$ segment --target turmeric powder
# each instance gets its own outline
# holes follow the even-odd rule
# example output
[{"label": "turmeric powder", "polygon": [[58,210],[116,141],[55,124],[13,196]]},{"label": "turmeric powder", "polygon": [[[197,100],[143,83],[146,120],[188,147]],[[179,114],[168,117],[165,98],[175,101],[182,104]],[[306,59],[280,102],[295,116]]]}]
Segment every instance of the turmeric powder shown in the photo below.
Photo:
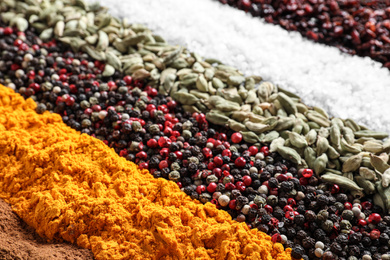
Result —
[{"label": "turmeric powder", "polygon": [[290,259],[290,249],[284,250],[280,243],[272,243],[270,237],[256,229],[249,229],[246,224],[233,221],[228,213],[218,209],[210,203],[204,205],[191,199],[179,189],[177,185],[164,179],[155,179],[145,170],[139,169],[135,164],[120,157],[102,142],[87,135],[78,133],[64,124],[59,115],[47,113],[38,116],[34,110],[36,106],[32,99],[25,100],[18,94],[0,84],[0,196],[13,206],[15,212],[41,235],[49,240],[62,239],[92,250],[96,259],[265,259]]}]

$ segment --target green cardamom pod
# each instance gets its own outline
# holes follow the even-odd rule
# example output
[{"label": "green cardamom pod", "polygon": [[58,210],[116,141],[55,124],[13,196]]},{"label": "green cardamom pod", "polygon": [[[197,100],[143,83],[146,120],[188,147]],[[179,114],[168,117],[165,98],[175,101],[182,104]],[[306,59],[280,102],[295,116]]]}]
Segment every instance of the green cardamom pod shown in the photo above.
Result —
[{"label": "green cardamom pod", "polygon": [[363,137],[373,137],[373,138],[381,140],[385,138],[389,137],[389,134],[384,132],[379,132],[368,130],[363,130],[355,132],[355,136],[358,138]]},{"label": "green cardamom pod", "polygon": [[202,75],[199,75],[197,80],[196,82],[196,86],[198,90],[204,92],[208,92],[208,83],[204,76],[204,75],[200,74]]},{"label": "green cardamom pod", "polygon": [[330,146],[329,145],[327,152],[328,157],[331,159],[336,159],[340,157],[340,155],[334,147]]},{"label": "green cardamom pod", "polygon": [[288,114],[296,114],[298,111],[295,103],[290,97],[285,94],[281,92],[279,93],[278,94],[277,99],[278,99],[285,110]]},{"label": "green cardamom pod", "polygon": [[273,152],[277,151],[278,147],[284,146],[285,141],[286,140],[281,137],[274,139],[271,143],[269,149],[272,153]]},{"label": "green cardamom pod", "polygon": [[292,161],[292,162],[297,164],[301,164],[301,157],[297,152],[297,151],[292,148],[283,146],[279,146],[278,148],[277,146],[277,152],[285,159]]},{"label": "green cardamom pod", "polygon": [[327,173],[321,176],[321,178],[322,181],[332,184],[336,184],[342,188],[351,191],[360,191],[364,190],[360,187],[353,181],[345,177],[330,173]]},{"label": "green cardamom pod", "polygon": [[312,147],[309,146],[305,148],[304,153],[304,158],[307,163],[309,167],[313,169],[314,167],[314,163],[316,159],[316,153]]},{"label": "green cardamom pod", "polygon": [[180,102],[181,103],[185,105],[194,105],[199,99],[193,95],[188,93],[181,92],[177,92],[173,94],[173,98]]},{"label": "green cardamom pod", "polygon": [[252,144],[255,143],[260,142],[260,140],[259,136],[258,136],[254,133],[250,131],[243,131],[239,132],[241,133],[245,142],[252,143]]},{"label": "green cardamom pod", "polygon": [[234,120],[230,119],[229,119],[227,123],[228,123],[230,129],[231,129],[237,132],[243,131],[247,131],[247,129],[245,125],[238,122]]},{"label": "green cardamom pod", "polygon": [[269,127],[270,129],[269,125],[258,123],[254,123],[250,121],[247,121],[245,124],[246,127],[250,130],[257,134],[264,133],[262,132],[268,131]]},{"label": "green cardamom pod", "polygon": [[279,132],[275,131],[272,131],[268,133],[264,135],[264,136],[261,140],[261,142],[267,143],[271,143],[274,140],[279,137]]},{"label": "green cardamom pod", "polygon": [[383,145],[380,143],[373,141],[365,141],[363,145],[363,149],[368,152],[375,153],[379,153],[383,151]]},{"label": "green cardamom pod", "polygon": [[308,144],[305,138],[299,134],[298,134],[294,132],[289,132],[288,134],[290,141],[292,145],[298,148],[303,148],[307,146]]},{"label": "green cardamom pod", "polygon": [[370,160],[371,164],[378,172],[383,173],[388,169],[390,168],[390,166],[380,158],[380,157],[373,154],[370,154]]},{"label": "green cardamom pod", "polygon": [[348,158],[343,164],[342,172],[352,172],[356,171],[360,167],[362,160],[363,157],[361,153],[354,155]]},{"label": "green cardamom pod", "polygon": [[347,143],[351,144],[351,145],[355,143],[355,137],[354,133],[352,129],[348,127],[343,127],[342,130],[344,139],[348,142]]},{"label": "green cardamom pod", "polygon": [[350,119],[346,119],[344,122],[345,126],[348,127],[354,131],[352,132],[356,132],[360,130],[360,127],[354,120]]},{"label": "green cardamom pod", "polygon": [[327,139],[324,137],[320,135],[318,135],[316,144],[316,148],[317,156],[319,156],[324,153],[326,153],[329,147],[329,143]]},{"label": "green cardamom pod", "polygon": [[104,72],[103,70],[102,76],[107,77],[111,77],[115,72],[115,68],[108,64],[106,64],[105,67]]},{"label": "green cardamom pod", "polygon": [[377,177],[375,171],[372,170],[366,167],[360,167],[359,170],[359,175],[368,180],[372,181],[376,181],[377,179]]},{"label": "green cardamom pod", "polygon": [[328,158],[326,154],[324,152],[321,156],[317,157],[315,161],[314,162],[313,167],[315,172],[317,176],[321,176],[320,175],[325,169],[328,162]]},{"label": "green cardamom pod", "polygon": [[317,131],[313,129],[312,129],[306,134],[305,138],[307,142],[308,145],[311,145],[315,143],[317,139]]}]

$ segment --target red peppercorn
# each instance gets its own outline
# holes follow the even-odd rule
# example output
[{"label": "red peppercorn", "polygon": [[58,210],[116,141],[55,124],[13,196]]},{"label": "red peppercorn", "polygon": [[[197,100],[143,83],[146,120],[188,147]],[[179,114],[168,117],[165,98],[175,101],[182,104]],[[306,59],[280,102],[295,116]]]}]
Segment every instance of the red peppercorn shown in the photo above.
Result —
[{"label": "red peppercorn", "polygon": [[165,137],[160,137],[158,141],[159,146],[162,147],[169,147],[169,146],[172,142],[169,138]]},{"label": "red peppercorn", "polygon": [[218,136],[218,140],[222,141],[226,141],[227,139],[227,137],[225,133],[219,133]]},{"label": "red peppercorn", "polygon": [[374,240],[379,239],[381,232],[377,229],[375,229],[370,232],[370,236],[371,240]]},{"label": "red peppercorn", "polygon": [[67,106],[72,106],[75,102],[75,98],[71,97],[69,97],[65,102]]},{"label": "red peppercorn", "polygon": [[275,226],[273,227],[278,227],[279,221],[277,218],[274,217],[270,219],[272,220],[270,221],[271,225]]},{"label": "red peppercorn", "polygon": [[276,234],[272,235],[271,240],[273,243],[280,243],[282,240],[281,235],[278,233],[274,233]]},{"label": "red peppercorn", "polygon": [[377,213],[373,213],[369,216],[368,221],[373,224],[377,224],[382,220],[381,216]]},{"label": "red peppercorn", "polygon": [[277,176],[277,180],[280,182],[283,182],[288,180],[289,179],[287,175],[285,174],[280,174]]},{"label": "red peppercorn", "polygon": [[123,79],[127,85],[130,85],[132,82],[132,77],[127,75],[126,77],[125,75]]},{"label": "red peppercorn", "polygon": [[206,190],[206,187],[204,185],[200,185],[196,188],[196,192],[199,194],[200,194]]},{"label": "red peppercorn", "polygon": [[163,135],[170,136],[172,132],[172,129],[169,127],[166,127],[163,132],[165,134]]},{"label": "red peppercorn", "polygon": [[240,143],[242,141],[242,137],[243,138],[241,133],[237,132],[235,133],[233,133],[231,137],[232,142],[235,143]]},{"label": "red peppercorn", "polygon": [[156,148],[158,146],[158,142],[154,139],[149,139],[147,142],[147,146],[151,148]]},{"label": "red peppercorn", "polygon": [[207,159],[212,157],[212,154],[211,149],[210,149],[206,147],[202,149],[202,152],[203,154],[206,158]]},{"label": "red peppercorn", "polygon": [[229,208],[233,210],[236,209],[236,204],[237,206],[236,201],[237,200],[230,200],[229,204]]},{"label": "red peppercorn", "polygon": [[258,152],[258,148],[255,146],[250,146],[248,149],[248,151],[251,153],[249,154],[253,156],[256,155]]},{"label": "red peppercorn", "polygon": [[291,205],[287,205],[282,209],[286,212],[291,211],[293,211],[293,209]]},{"label": "red peppercorn", "polygon": [[246,160],[242,157],[238,157],[235,161],[235,165],[238,167],[244,167],[246,163]]},{"label": "red peppercorn", "polygon": [[296,206],[297,203],[296,203],[295,199],[291,198],[290,197],[287,201],[287,203],[293,207]]},{"label": "red peppercorn", "polygon": [[223,164],[225,165],[222,165],[221,169],[222,171],[226,171],[229,172],[230,170],[230,166],[227,164]]},{"label": "red peppercorn", "polygon": [[340,190],[339,186],[337,184],[333,184],[331,188],[331,193],[334,194],[338,193]]},{"label": "red peppercorn", "polygon": [[179,160],[182,160],[183,156],[182,152],[178,151],[176,151],[174,152]]},{"label": "red peppercorn", "polygon": [[244,183],[240,181],[237,181],[239,182],[235,182],[237,183],[235,184],[237,189],[242,192],[246,190],[246,187]]},{"label": "red peppercorn", "polygon": [[306,178],[309,178],[313,176],[313,170],[311,169],[304,169],[302,172],[302,176]]},{"label": "red peppercorn", "polygon": [[68,79],[67,75],[63,74],[59,76],[60,81],[64,82],[67,81],[67,77]]},{"label": "red peppercorn", "polygon": [[216,191],[217,185],[217,184],[213,182],[211,183],[207,186],[207,191],[210,193],[214,193]]},{"label": "red peppercorn", "polygon": [[300,184],[304,186],[308,185],[308,179],[303,177],[299,178],[299,180]]},{"label": "red peppercorn", "polygon": [[262,148],[261,146],[260,152],[261,152],[265,155],[263,156],[268,156],[269,154],[269,148],[267,146],[263,146]]},{"label": "red peppercorn", "polygon": [[285,214],[285,218],[290,219],[288,220],[293,220],[294,219],[294,215],[293,211],[287,211]]},{"label": "red peppercorn", "polygon": [[222,172],[223,176],[231,176],[229,171],[225,170],[223,171]]},{"label": "red peppercorn", "polygon": [[209,162],[208,165],[208,167],[207,167],[209,170],[213,170],[216,166],[215,166],[214,162]]},{"label": "red peppercorn", "polygon": [[363,202],[362,201],[361,205],[364,210],[370,210],[372,207],[372,203],[367,201]]},{"label": "red peppercorn", "polygon": [[159,165],[159,169],[161,170],[168,167],[168,162],[165,160],[161,160],[163,161],[160,161]]},{"label": "red peppercorn", "polygon": [[344,204],[344,208],[348,210],[351,210],[353,205],[349,202],[345,202]]},{"label": "red peppercorn", "polygon": [[227,149],[229,149],[231,145],[230,144],[229,142],[225,141],[224,143],[223,141],[223,146]]},{"label": "red peppercorn", "polygon": [[11,66],[11,70],[14,71],[15,71],[21,68],[20,67],[18,64],[12,64]]},{"label": "red peppercorn", "polygon": [[252,182],[252,178],[248,175],[246,175],[242,177],[242,180],[245,185],[246,186],[250,186]]},{"label": "red peppercorn", "polygon": [[13,33],[13,29],[11,27],[8,27],[4,28],[4,32],[3,30],[4,35],[11,35]]},{"label": "red peppercorn", "polygon": [[37,83],[32,83],[29,85],[29,89],[30,88],[34,89],[35,92],[38,92],[40,89],[40,85]]},{"label": "red peppercorn", "polygon": [[173,110],[175,109],[177,105],[176,101],[172,101],[174,100],[170,101],[167,103],[167,105],[168,109]]},{"label": "red peppercorn", "polygon": [[221,157],[219,156],[215,156],[213,160],[216,166],[222,166],[223,165],[223,161]]},{"label": "red peppercorn", "polygon": [[227,149],[226,149],[222,151],[222,156],[226,156],[231,157],[232,153],[231,150]]},{"label": "red peppercorn", "polygon": [[196,121],[200,124],[206,122],[206,116],[202,113],[198,114],[196,117]]},{"label": "red peppercorn", "polygon": [[231,190],[236,189],[236,186],[232,183],[230,182],[225,184],[225,189],[227,190]]},{"label": "red peppercorn", "polygon": [[264,206],[264,208],[267,212],[272,214],[273,213],[273,209],[272,206],[271,206],[267,204],[267,205]]},{"label": "red peppercorn", "polygon": [[136,155],[136,157],[142,160],[146,160],[147,159],[147,155],[146,152],[142,151],[140,153],[139,151]]},{"label": "red peppercorn", "polygon": [[148,163],[144,162],[142,163],[140,163],[139,166],[141,169],[148,169],[149,166]]},{"label": "red peppercorn", "polygon": [[214,147],[216,147],[223,144],[222,143],[220,140],[215,140],[214,143]]},{"label": "red peppercorn", "polygon": [[151,88],[147,93],[149,96],[153,97],[157,96],[158,92],[157,89],[153,88]]},{"label": "red peppercorn", "polygon": [[160,155],[164,158],[168,157],[169,153],[169,149],[167,148],[162,148],[159,153],[160,153]]},{"label": "red peppercorn", "polygon": [[367,221],[363,219],[361,219],[358,221],[358,225],[361,226],[366,226],[367,225]]},{"label": "red peppercorn", "polygon": [[221,168],[214,168],[212,171],[212,173],[218,177],[218,176],[221,177],[222,176],[222,172]]},{"label": "red peppercorn", "polygon": [[23,43],[24,42],[20,39],[16,39],[13,44],[13,45],[17,47]]}]

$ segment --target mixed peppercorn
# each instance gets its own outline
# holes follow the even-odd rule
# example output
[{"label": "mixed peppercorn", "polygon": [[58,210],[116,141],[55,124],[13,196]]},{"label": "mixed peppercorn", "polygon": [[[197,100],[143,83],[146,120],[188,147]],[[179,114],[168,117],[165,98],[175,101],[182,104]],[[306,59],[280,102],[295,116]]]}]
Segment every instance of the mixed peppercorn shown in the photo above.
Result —
[{"label": "mixed peppercorn", "polygon": [[85,54],[72,52],[65,46],[54,41],[42,44],[32,28],[23,33],[0,23],[0,83],[13,88],[25,97],[33,98],[38,104],[36,112],[52,111],[61,115],[64,122],[75,129],[98,138],[114,149],[120,155],[146,169],[156,177],[161,177],[174,181],[186,194],[204,203],[210,202],[227,211],[235,219],[270,235],[273,241],[292,248],[292,256],[297,259],[390,259],[389,239],[390,233],[390,216],[385,216],[381,208],[374,205],[371,198],[359,201],[344,193],[340,187],[321,183],[311,169],[297,169],[294,164],[269,151],[267,146],[248,145],[243,140],[242,133],[208,123],[204,114],[185,112],[181,106],[169,97],[159,94],[157,90],[118,72],[109,78],[101,76],[105,64],[95,61]]},{"label": "mixed peppercorn", "polygon": [[222,3],[231,5],[251,13],[252,15],[264,17],[266,22],[277,24],[290,31],[298,31],[303,35],[312,40],[338,47],[342,51],[351,54],[356,54],[360,56],[368,56],[384,64],[384,66],[390,68],[390,1],[386,0],[372,0],[368,1],[346,0],[339,1],[333,0],[280,0],[276,1],[266,0],[218,0]]}]

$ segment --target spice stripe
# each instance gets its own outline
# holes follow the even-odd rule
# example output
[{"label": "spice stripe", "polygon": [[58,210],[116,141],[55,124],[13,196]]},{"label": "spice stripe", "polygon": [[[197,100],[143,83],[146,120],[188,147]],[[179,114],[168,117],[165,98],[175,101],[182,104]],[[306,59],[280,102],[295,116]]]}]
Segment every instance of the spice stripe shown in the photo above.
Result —
[{"label": "spice stripe", "polygon": [[350,118],[373,129],[390,132],[390,118],[385,111],[390,111],[390,103],[386,101],[389,93],[390,72],[385,68],[381,68],[381,64],[368,58],[354,57],[340,53],[338,49],[309,41],[302,38],[299,33],[287,32],[278,26],[267,24],[257,17],[254,18],[243,12],[210,0],[189,0],[184,2],[179,0],[153,1],[148,0],[140,1],[100,0],[99,3],[110,8],[110,12],[115,16],[125,17],[132,23],[142,23],[164,37],[169,43],[184,45],[201,56],[215,58],[240,69],[247,75],[260,75],[265,79],[280,85],[301,96],[305,104],[322,107],[334,117]]},{"label": "spice stripe", "polygon": [[284,251],[282,244],[270,242],[270,237],[255,229],[251,230],[243,223],[234,222],[226,212],[219,211],[211,204],[202,205],[198,202],[193,201],[180,190],[175,183],[160,179],[154,179],[146,170],[139,170],[135,164],[120,157],[102,142],[85,134],[81,135],[61,122],[60,116],[46,112],[42,115],[35,114],[35,104],[31,99],[25,100],[11,90],[0,85],[0,197],[10,203],[17,214],[30,225],[36,229],[37,233],[46,237],[50,240],[60,238],[77,244],[82,247],[91,249],[97,259],[176,259],[255,259],[290,259],[290,249]]}]

